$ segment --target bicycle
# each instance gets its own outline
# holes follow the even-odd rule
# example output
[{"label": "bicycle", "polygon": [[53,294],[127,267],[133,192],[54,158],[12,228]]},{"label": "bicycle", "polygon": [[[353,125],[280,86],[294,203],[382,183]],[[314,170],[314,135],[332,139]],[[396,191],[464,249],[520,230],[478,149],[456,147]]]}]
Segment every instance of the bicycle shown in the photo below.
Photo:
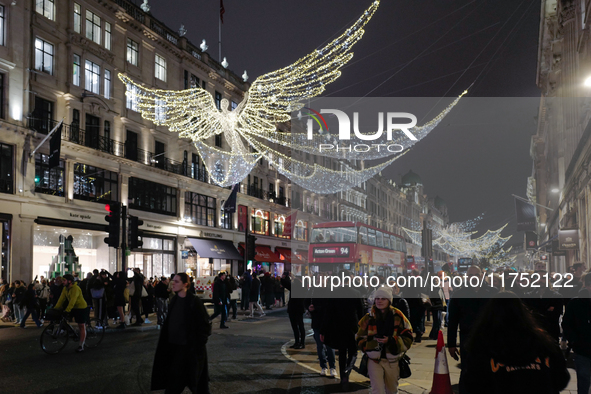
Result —
[{"label": "bicycle", "polygon": [[[73,327],[59,310],[52,309],[47,311],[45,319],[52,321],[43,331],[40,338],[40,345],[43,351],[48,354],[57,354],[66,346],[70,338],[79,341],[79,331],[78,327]],[[90,319],[86,325],[86,332],[85,347],[90,348],[97,347],[101,342],[105,333],[105,325],[98,319]]]}]

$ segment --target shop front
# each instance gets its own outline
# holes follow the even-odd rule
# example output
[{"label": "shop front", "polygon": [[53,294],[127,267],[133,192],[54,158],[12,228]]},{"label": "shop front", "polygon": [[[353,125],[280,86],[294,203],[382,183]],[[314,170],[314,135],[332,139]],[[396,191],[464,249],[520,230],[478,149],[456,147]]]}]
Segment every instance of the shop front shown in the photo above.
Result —
[{"label": "shop front", "polygon": [[110,248],[104,242],[104,238],[108,236],[102,225],[45,218],[38,218],[33,229],[32,275],[48,277],[62,275],[66,273],[78,273],[81,278],[95,269],[104,269],[114,273],[117,268],[117,254],[115,248]]},{"label": "shop front", "polygon": [[238,251],[232,242],[228,240],[220,240],[193,238],[188,238],[184,245],[188,250],[188,257],[185,263],[187,267],[187,272],[191,269],[191,274],[197,277],[213,276],[223,271],[231,273],[233,275],[237,275],[237,268],[234,269],[243,258]]},{"label": "shop front", "polygon": [[147,278],[161,277],[164,276],[168,277],[177,272],[176,263],[176,237],[171,235],[165,235],[154,233],[150,233],[144,232],[141,238],[143,245],[139,248],[134,250],[127,258],[127,266],[130,268],[140,268],[143,275]]},{"label": "shop front", "polygon": [[[305,263],[304,262],[299,254],[290,248],[281,247],[277,247],[276,251],[282,261],[275,265],[280,265],[281,271],[280,276],[284,271],[288,271],[293,273],[297,276],[301,276],[302,268]],[[276,270],[279,271],[279,269]]]},{"label": "shop front", "polygon": [[272,273],[276,272],[275,263],[281,260],[276,253],[271,250],[269,246],[260,245],[256,245],[255,250],[256,251],[255,260],[252,267],[253,271],[260,272],[262,271]]}]

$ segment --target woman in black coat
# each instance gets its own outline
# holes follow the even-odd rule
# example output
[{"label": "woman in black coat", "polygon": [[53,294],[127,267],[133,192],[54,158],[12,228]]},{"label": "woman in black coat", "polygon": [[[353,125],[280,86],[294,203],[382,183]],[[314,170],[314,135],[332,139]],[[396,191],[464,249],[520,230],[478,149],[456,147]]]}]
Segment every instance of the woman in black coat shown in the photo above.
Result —
[{"label": "woman in black coat", "polygon": [[211,325],[207,311],[201,300],[197,297],[187,292],[190,282],[187,274],[181,273],[174,276],[172,289],[176,294],[171,300],[168,314],[162,328],[155,356],[152,374],[151,385],[151,390],[160,390],[165,389],[167,394],[182,393],[187,386],[192,393],[209,394],[209,381],[206,345],[208,338],[211,334]]},{"label": "woman in black coat", "polygon": [[355,337],[358,330],[358,322],[365,314],[363,302],[359,293],[355,289],[346,287],[334,289],[334,298],[327,300],[320,338],[325,345],[339,351],[339,371],[342,387],[347,390],[349,378],[349,374],[356,360],[357,354],[357,348]]}]

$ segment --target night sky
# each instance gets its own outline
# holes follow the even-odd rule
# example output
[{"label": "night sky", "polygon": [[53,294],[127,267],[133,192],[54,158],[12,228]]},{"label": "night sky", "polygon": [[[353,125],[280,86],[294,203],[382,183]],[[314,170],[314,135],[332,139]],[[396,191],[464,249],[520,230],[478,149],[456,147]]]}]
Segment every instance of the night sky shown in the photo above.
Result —
[{"label": "night sky", "polygon": [[[438,195],[446,201],[452,221],[461,221],[473,218],[484,212],[485,216],[478,229],[482,231],[510,223],[503,235],[516,234],[513,195],[525,196],[526,182],[532,170],[529,148],[531,135],[535,133],[539,92],[536,83],[540,2],[533,0],[382,0],[380,8],[366,27],[365,37],[352,49],[356,56],[342,71],[342,76],[327,88],[323,96],[346,97],[455,97],[474,82],[468,97],[482,98],[460,103],[438,128],[383,173],[396,181],[410,169],[421,176],[427,195]],[[232,70],[240,76],[246,69],[252,83],[258,75],[284,67],[341,34],[371,4],[371,0],[256,0],[225,0],[222,56],[226,56]],[[197,46],[206,38],[212,58],[218,58],[218,33],[219,1],[150,0],[151,14],[175,30],[183,23],[188,30],[187,37]],[[521,242],[521,236],[512,239],[509,243]]]}]

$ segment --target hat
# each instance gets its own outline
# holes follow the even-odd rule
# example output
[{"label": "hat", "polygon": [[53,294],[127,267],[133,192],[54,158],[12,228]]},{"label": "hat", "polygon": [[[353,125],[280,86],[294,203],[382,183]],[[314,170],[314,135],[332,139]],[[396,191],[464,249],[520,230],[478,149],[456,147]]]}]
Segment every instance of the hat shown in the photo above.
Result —
[{"label": "hat", "polygon": [[373,299],[380,298],[384,298],[389,300],[391,305],[393,297],[391,289],[387,287],[381,287],[375,291],[373,295]]}]

